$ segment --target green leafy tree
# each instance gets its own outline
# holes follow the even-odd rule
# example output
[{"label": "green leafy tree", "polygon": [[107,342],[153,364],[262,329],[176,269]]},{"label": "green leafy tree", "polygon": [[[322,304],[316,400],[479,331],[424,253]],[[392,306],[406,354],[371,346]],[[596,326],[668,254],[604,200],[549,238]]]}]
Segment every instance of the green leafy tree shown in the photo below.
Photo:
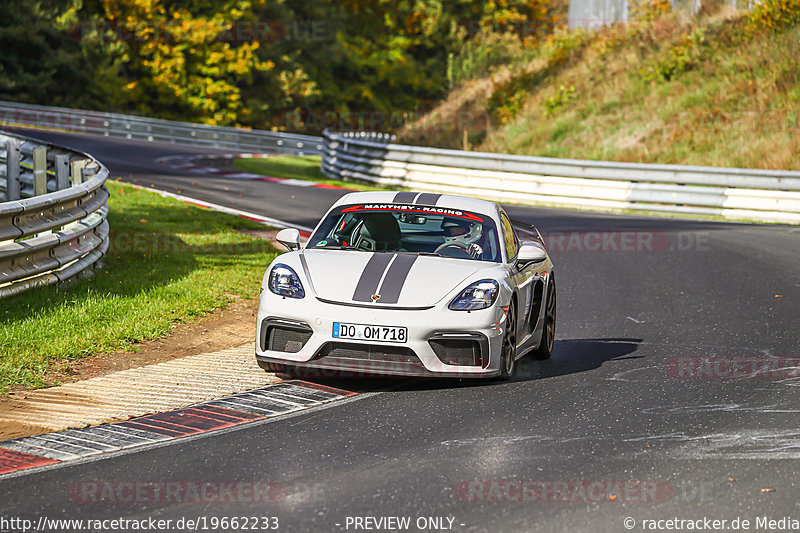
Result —
[{"label": "green leafy tree", "polygon": [[0,99],[32,103],[78,107],[89,104],[85,89],[91,78],[91,70],[84,67],[81,60],[82,54],[80,43],[53,23],[70,5],[65,2],[27,1],[10,1],[0,2]]},{"label": "green leafy tree", "polygon": [[243,107],[239,84],[246,81],[256,72],[274,68],[274,64],[259,59],[255,53],[259,46],[258,41],[240,42],[226,37],[226,32],[251,8],[249,0],[200,1],[185,3],[166,0],[98,0],[83,6],[79,13],[82,39],[91,43],[102,43],[110,58],[105,81],[110,87],[116,84],[117,102],[142,114],[222,125],[236,124]]},{"label": "green leafy tree", "polygon": [[[23,101],[135,113],[157,117],[216,124],[315,132],[325,127],[399,128],[409,114],[424,110],[446,94],[455,62],[451,59],[465,49],[464,41],[480,41],[488,32],[518,36],[520,42],[533,38],[531,28],[552,27],[555,17],[551,4],[562,0],[152,0],[35,0],[0,4],[0,44],[5,52],[0,60],[0,97]],[[493,43],[477,44],[488,52],[477,68],[506,56],[491,51]],[[474,61],[466,57],[459,78],[469,77]],[[361,120],[363,111],[372,114]]]}]

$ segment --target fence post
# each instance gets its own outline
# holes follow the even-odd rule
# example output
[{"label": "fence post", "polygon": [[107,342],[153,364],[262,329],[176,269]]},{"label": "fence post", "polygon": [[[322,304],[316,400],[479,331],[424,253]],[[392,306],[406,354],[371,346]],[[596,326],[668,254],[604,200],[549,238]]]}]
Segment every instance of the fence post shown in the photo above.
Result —
[{"label": "fence post", "polygon": [[97,173],[97,169],[93,168],[87,167],[85,162],[81,169],[82,178],[82,182],[87,182],[93,176]]},{"label": "fence post", "polygon": [[66,154],[60,154],[55,156],[56,190],[63,190],[70,187],[69,178],[69,156]]},{"label": "fence post", "polygon": [[70,163],[70,172],[72,184],[73,186],[81,184],[83,181],[83,176],[82,169],[86,164],[86,160],[75,160]]},{"label": "fence post", "polygon": [[38,146],[33,149],[33,196],[39,196],[47,193],[46,148],[42,146]]},{"label": "fence post", "polygon": [[7,202],[21,199],[20,184],[20,148],[18,139],[9,139],[7,142]]}]

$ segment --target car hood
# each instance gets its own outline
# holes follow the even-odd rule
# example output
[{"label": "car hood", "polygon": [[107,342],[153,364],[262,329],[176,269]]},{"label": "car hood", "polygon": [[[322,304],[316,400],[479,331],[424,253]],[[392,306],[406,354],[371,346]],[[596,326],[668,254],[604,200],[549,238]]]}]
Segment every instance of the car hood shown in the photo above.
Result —
[{"label": "car hood", "polygon": [[383,307],[421,308],[434,306],[454,290],[462,287],[467,279],[475,275],[478,271],[498,267],[495,263],[409,254],[379,253],[338,250],[311,250],[302,250],[300,255],[306,275],[310,278],[311,288],[319,299],[345,304],[365,304]]}]

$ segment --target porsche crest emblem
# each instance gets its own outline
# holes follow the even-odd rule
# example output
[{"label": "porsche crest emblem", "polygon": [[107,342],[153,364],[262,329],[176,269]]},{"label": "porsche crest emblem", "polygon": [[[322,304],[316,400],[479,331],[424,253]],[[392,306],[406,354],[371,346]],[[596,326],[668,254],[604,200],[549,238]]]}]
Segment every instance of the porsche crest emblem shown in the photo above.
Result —
[{"label": "porsche crest emblem", "polygon": [[371,297],[374,302],[376,302],[382,297],[378,294],[373,294]]}]

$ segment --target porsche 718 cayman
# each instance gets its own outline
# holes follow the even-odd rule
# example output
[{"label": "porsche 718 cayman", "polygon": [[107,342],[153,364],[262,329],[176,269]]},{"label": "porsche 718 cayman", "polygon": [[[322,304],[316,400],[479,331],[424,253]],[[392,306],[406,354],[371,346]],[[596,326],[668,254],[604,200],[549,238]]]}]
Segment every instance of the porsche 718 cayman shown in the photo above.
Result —
[{"label": "porsche 718 cayman", "polygon": [[457,196],[408,192],[364,192],[345,195],[327,212],[302,248],[297,229],[282,230],[277,237],[290,251],[274,259],[263,278],[257,324],[256,360],[268,371],[322,375],[378,375],[509,378],[514,372],[516,360],[530,351],[538,359],[549,358],[554,345],[556,315],[556,288],[552,262],[535,227],[512,223],[502,208],[495,203]]}]

